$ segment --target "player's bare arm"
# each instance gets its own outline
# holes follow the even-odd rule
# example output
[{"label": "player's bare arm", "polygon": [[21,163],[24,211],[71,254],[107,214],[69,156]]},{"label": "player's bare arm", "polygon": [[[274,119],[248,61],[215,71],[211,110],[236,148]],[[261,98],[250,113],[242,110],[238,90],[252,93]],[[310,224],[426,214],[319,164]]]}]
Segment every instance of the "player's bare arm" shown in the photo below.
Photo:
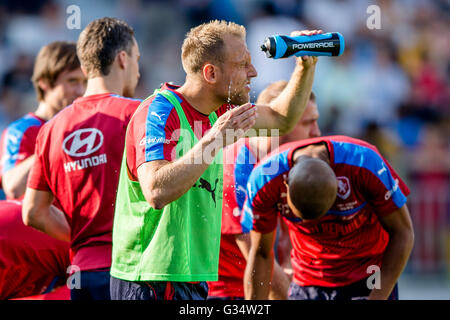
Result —
[{"label": "player's bare arm", "polygon": [[[255,111],[251,104],[247,103],[222,115],[216,122],[209,132],[190,150],[183,156],[175,161],[171,162],[164,160],[153,161],[142,164],[137,170],[138,176],[145,198],[153,208],[160,209],[169,203],[179,198],[188,191],[210,165],[208,158],[212,160],[218,151],[225,146],[233,143],[245,134],[245,132],[253,126],[255,122]],[[211,157],[204,157],[204,150],[211,150]],[[227,139],[227,133],[233,135],[234,139]]]},{"label": "player's bare arm", "polygon": [[408,208],[406,205],[379,220],[389,235],[389,242],[386,248],[382,261],[380,278],[381,280],[381,289],[373,289],[369,296],[369,300],[374,300],[387,299],[399,278],[406,265],[414,244],[414,233]]},{"label": "player's bare arm", "polygon": [[289,236],[289,232],[288,227],[284,221],[280,216],[278,220],[279,229],[277,251],[277,256],[280,262],[280,266],[285,274],[290,278],[292,278],[293,273],[290,255],[292,249],[292,245]]},{"label": "player's bare arm", "polygon": [[33,165],[35,157],[36,156],[32,155],[22,162],[15,166],[9,170],[3,175],[2,184],[3,189],[8,198],[12,198],[16,199],[21,197],[25,193],[28,175]]},{"label": "player's bare arm", "polygon": [[62,211],[52,205],[54,198],[53,194],[51,192],[43,191],[27,188],[27,189],[23,203],[22,214],[23,221],[25,225],[30,226],[47,234],[59,240],[66,241],[70,241],[70,227]]},{"label": "player's bare arm", "polygon": [[287,300],[288,296],[288,292],[290,283],[290,279],[288,275],[284,271],[282,267],[281,267],[275,259],[273,265],[273,270],[271,284],[269,295],[269,300]]},{"label": "player's bare arm", "polygon": [[[274,267],[270,292],[269,293],[269,300],[283,300],[287,299],[287,297],[290,281],[279,264],[274,260]],[[235,241],[247,262],[251,246],[251,239],[249,233],[244,233],[235,235]]]},{"label": "player's bare arm", "polygon": [[[298,57],[296,60],[296,66],[286,87],[277,98],[273,100],[271,104],[266,106],[262,105],[257,105],[257,120],[254,129],[279,129],[279,134],[284,135],[291,131],[298,122],[304,111],[308,103],[312,88],[314,78],[315,68],[318,58],[316,57]],[[312,35],[322,33],[322,30],[314,30],[312,31],[300,31],[294,32],[290,35]]]},{"label": "player's bare arm", "polygon": [[244,284],[245,298],[248,300],[267,300],[270,292],[270,282],[272,275],[274,260],[274,252],[273,248],[275,231],[265,234],[260,233],[252,230],[250,233],[251,239],[251,247],[244,275]]}]

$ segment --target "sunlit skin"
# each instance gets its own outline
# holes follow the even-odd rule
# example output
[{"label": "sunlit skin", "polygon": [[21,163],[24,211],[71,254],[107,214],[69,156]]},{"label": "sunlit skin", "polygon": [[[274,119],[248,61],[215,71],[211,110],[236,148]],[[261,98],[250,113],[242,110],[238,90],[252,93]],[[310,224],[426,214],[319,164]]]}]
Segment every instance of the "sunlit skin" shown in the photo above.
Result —
[{"label": "sunlit skin", "polygon": [[[59,74],[53,86],[51,86],[43,80],[39,80],[39,84],[44,91],[44,101],[41,102],[45,103],[52,114],[49,118],[66,106],[71,104],[75,99],[83,95],[86,89],[86,79],[80,68],[73,70],[66,70]],[[43,117],[47,119],[47,116]]]},{"label": "sunlit skin", "polygon": [[251,79],[257,76],[256,70],[251,61],[250,53],[244,40],[234,35],[229,35],[224,37],[225,47],[225,61],[219,65],[222,72],[222,77],[220,80],[220,84],[217,88],[222,100],[233,105],[241,105],[250,101],[250,95],[249,97]]},{"label": "sunlit skin", "polygon": [[133,45],[131,51],[131,55],[127,55],[128,59],[128,66],[126,70],[125,79],[126,79],[123,94],[126,97],[134,97],[135,90],[137,86],[139,78],[140,78],[139,65],[140,53],[138,45],[135,39],[133,39]]},{"label": "sunlit skin", "polygon": [[310,100],[301,118],[295,127],[289,134],[279,137],[256,137],[250,139],[250,144],[257,154],[262,157],[272,151],[280,145],[299,140],[314,138],[321,136],[321,132],[318,124],[319,114],[317,105],[314,101]]},{"label": "sunlit skin", "polygon": [[280,137],[280,143],[282,144],[293,141],[306,139],[318,137],[322,134],[318,125],[319,113],[316,103],[310,100],[299,122],[289,134]]},{"label": "sunlit skin", "polygon": [[[297,149],[293,155],[294,164],[298,160],[300,156],[305,156],[322,160],[329,164],[330,164],[329,155],[327,147],[323,143],[317,144],[309,145],[305,147]],[[289,188],[287,181],[283,181],[287,189],[287,195],[286,199],[290,209],[294,215],[304,220],[308,220],[303,217],[303,216],[300,210],[297,209],[293,204],[290,197]]]}]

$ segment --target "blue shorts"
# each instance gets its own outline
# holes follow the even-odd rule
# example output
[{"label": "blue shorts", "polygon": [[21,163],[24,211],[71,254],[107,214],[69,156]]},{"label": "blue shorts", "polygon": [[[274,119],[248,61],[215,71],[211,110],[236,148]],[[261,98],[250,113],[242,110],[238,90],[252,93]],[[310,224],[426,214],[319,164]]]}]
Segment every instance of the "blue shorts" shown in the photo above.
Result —
[{"label": "blue shorts", "polygon": [[[288,297],[289,300],[366,300],[372,290],[367,287],[366,279],[364,279],[347,286],[335,287],[301,286],[293,282],[291,284],[289,288]],[[398,300],[398,285],[396,284],[388,300]]]},{"label": "blue shorts", "polygon": [[206,282],[193,283],[183,282],[150,281],[127,281],[111,277],[110,286],[111,300],[206,300],[208,293],[208,287]]},{"label": "blue shorts", "polygon": [[74,288],[70,290],[71,300],[110,300],[109,284],[110,280],[110,271],[80,271],[80,284],[79,288]]}]

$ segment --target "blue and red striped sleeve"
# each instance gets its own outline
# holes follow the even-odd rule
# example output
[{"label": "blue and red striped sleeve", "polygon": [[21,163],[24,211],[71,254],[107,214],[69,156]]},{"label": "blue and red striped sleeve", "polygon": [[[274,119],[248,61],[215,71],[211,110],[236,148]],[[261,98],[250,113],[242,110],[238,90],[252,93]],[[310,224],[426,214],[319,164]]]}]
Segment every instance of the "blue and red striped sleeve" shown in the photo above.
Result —
[{"label": "blue and red striped sleeve", "polygon": [[385,216],[400,208],[406,203],[410,190],[391,166],[381,155],[375,147],[371,146],[365,146],[354,143],[332,141],[334,152],[334,164],[344,164],[352,167],[355,172],[354,176],[357,182],[357,186],[363,193],[366,199],[373,208],[378,216]]},{"label": "blue and red striped sleeve", "polygon": [[243,218],[241,223],[249,230],[254,230],[263,233],[268,233],[276,229],[278,213],[278,204],[281,200],[281,193],[284,179],[283,175],[287,174],[290,169],[288,158],[289,149],[279,153],[277,153],[264,160],[254,168],[249,178],[247,185],[247,197],[245,202]]},{"label": "blue and red striped sleeve", "polygon": [[251,172],[256,163],[256,159],[248,146],[243,139],[236,143],[225,148],[224,151],[224,180],[222,220],[222,234],[241,234],[248,231],[241,223],[241,215],[246,196],[246,185]]},{"label": "blue and red striped sleeve", "polygon": [[161,95],[156,95],[154,98],[150,99],[141,106],[136,112],[130,122],[127,134],[127,163],[132,176],[137,178],[137,168],[143,163],[156,160],[164,160],[173,161],[176,157],[175,152],[178,139],[180,124],[178,116],[175,109],[170,102]]},{"label": "blue and red striped sleeve", "polygon": [[14,122],[6,128],[2,136],[0,155],[0,159],[1,175],[2,175],[29,157],[34,154],[36,138],[43,123],[44,122],[27,114],[26,116]]}]

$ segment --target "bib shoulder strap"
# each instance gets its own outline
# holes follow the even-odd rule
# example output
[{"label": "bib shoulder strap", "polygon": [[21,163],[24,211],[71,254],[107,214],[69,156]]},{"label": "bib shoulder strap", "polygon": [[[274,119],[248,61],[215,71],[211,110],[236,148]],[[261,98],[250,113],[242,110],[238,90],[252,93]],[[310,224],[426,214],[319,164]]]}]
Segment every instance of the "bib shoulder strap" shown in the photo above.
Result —
[{"label": "bib shoulder strap", "polygon": [[[179,117],[181,121],[187,121],[184,123],[190,127],[190,125],[181,106],[181,105],[178,100],[171,91],[167,90],[164,90],[156,92],[162,95],[175,107]],[[214,124],[218,117],[216,113],[217,112],[213,112],[208,116],[210,121],[211,126],[214,125]]]}]

